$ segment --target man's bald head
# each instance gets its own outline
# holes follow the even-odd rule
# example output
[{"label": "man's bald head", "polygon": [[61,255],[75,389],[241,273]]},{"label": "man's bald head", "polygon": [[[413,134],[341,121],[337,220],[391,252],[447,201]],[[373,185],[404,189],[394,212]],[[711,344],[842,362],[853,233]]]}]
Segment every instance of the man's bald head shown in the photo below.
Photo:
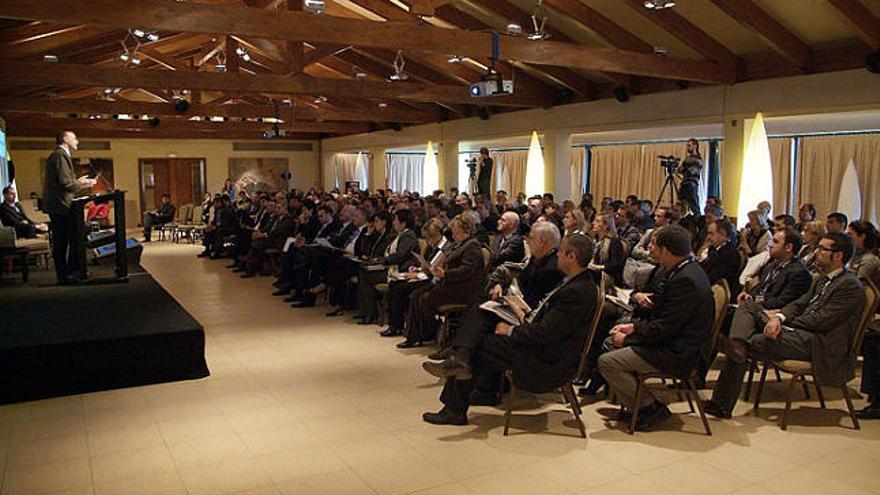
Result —
[{"label": "man's bald head", "polygon": [[511,211],[506,211],[501,217],[498,223],[498,230],[502,235],[506,235],[516,231],[519,227],[520,221],[519,215]]}]

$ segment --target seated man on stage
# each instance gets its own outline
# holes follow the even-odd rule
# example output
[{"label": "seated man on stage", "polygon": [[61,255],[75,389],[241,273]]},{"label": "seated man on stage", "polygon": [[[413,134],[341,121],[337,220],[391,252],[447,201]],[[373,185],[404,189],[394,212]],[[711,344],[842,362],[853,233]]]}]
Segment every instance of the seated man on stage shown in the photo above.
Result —
[{"label": "seated man on stage", "polygon": [[21,206],[16,200],[16,194],[15,189],[11,186],[7,186],[3,188],[3,201],[0,205],[0,223],[5,226],[14,227],[17,238],[35,238],[38,233],[48,233],[48,226],[45,224],[38,224],[29,219]]},{"label": "seated man on stage", "polygon": [[777,311],[769,311],[756,304],[742,305],[736,309],[724,352],[728,359],[719,377],[711,399],[706,405],[706,412],[720,418],[730,418],[741,389],[744,375],[748,368],[747,359],[749,354],[765,359],[776,360],[789,359],[811,361],[816,382],[822,386],[841,386],[854,377],[854,364],[850,354],[852,336],[858,324],[865,301],[862,284],[855,275],[844,267],[854,253],[853,241],[844,233],[827,233],[820,240],[816,259],[824,275],[813,281],[811,288],[799,298]]},{"label": "seated man on stage", "polygon": [[597,287],[587,267],[593,255],[594,241],[585,235],[575,234],[566,237],[562,242],[558,255],[558,267],[567,275],[524,319],[522,324],[515,326],[499,321],[493,334],[482,334],[473,347],[460,346],[452,356],[440,363],[424,363],[423,367],[434,376],[447,378],[441,397],[444,407],[438,412],[423,413],[424,421],[435,424],[467,425],[467,413],[475,383],[485,374],[493,375],[512,368],[517,385],[522,389],[538,393],[548,391],[573,378],[579,363],[588,323],[594,313]]},{"label": "seated man on stage", "polygon": [[154,225],[160,227],[164,224],[173,221],[176,209],[175,205],[171,204],[171,197],[167,194],[161,195],[161,204],[156,210],[146,211],[144,214],[144,220],[143,222],[144,228],[143,232],[144,238],[143,242],[150,242],[152,229]]},{"label": "seated man on stage", "polygon": [[[707,276],[691,255],[691,238],[689,232],[679,225],[660,228],[652,242],[652,255],[668,273],[665,284],[659,293],[654,294],[650,315],[646,318],[635,318],[632,323],[616,325],[611,331],[607,345],[616,349],[599,356],[598,363],[600,372],[630,414],[635,405],[635,394],[640,374],[661,371],[684,377],[698,364],[701,354],[708,345],[714,317],[714,301]],[[644,391],[645,399],[638,415],[637,430],[644,431],[671,415],[666,405],[660,402],[648,391]],[[617,420],[627,420],[626,416],[618,416]]]}]

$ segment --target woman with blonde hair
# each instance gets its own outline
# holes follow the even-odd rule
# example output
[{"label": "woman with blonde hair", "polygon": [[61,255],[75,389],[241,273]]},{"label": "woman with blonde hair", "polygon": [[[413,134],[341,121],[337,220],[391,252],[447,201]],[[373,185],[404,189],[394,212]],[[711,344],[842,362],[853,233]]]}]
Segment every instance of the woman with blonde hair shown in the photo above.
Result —
[{"label": "woman with blonde hair", "polygon": [[814,220],[805,223],[802,232],[804,243],[798,255],[803,262],[805,266],[813,272],[818,272],[819,270],[815,263],[818,245],[821,238],[826,232],[825,224],[821,221]]},{"label": "woman with blonde hair", "polygon": [[746,253],[750,257],[766,250],[772,236],[770,233],[766,215],[763,210],[753,210],[748,213],[749,224],[742,230],[740,242],[740,246]]},{"label": "woman with blonde hair", "polygon": [[623,287],[623,272],[626,256],[623,243],[618,236],[613,213],[598,213],[593,223],[593,227],[596,237],[596,247],[593,261],[589,264],[590,269],[604,272],[613,278],[615,286]]},{"label": "woman with blonde hair", "polygon": [[571,209],[565,213],[563,219],[564,233],[564,237],[577,233],[578,234],[585,234],[584,230],[586,222],[583,212],[578,209]]}]

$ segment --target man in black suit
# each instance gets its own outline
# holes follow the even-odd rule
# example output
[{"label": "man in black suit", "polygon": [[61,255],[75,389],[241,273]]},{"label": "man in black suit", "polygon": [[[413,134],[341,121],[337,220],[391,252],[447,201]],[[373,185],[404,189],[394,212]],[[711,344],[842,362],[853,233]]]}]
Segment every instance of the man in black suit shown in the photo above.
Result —
[{"label": "man in black suit", "polygon": [[525,255],[525,248],[522,235],[519,232],[520,217],[514,212],[505,212],[501,216],[498,222],[497,230],[498,234],[494,238],[491,248],[492,259],[491,262],[491,268],[495,268],[506,262],[521,263]]},{"label": "man in black suit", "polygon": [[423,421],[434,424],[467,425],[467,412],[475,381],[480,381],[480,374],[495,374],[512,368],[517,385],[524,390],[539,393],[549,391],[574,377],[577,370],[589,320],[594,313],[597,287],[587,267],[593,255],[594,241],[585,235],[573,234],[563,239],[557,258],[558,266],[567,275],[524,319],[523,324],[512,326],[505,322],[497,322],[494,334],[484,334],[475,348],[469,353],[457,353],[440,363],[424,363],[423,368],[434,376],[445,377],[446,381],[440,398],[445,406],[438,412],[423,413]]},{"label": "man in black suit", "polygon": [[[691,238],[689,232],[679,225],[660,228],[652,242],[652,255],[667,272],[666,281],[660,292],[654,294],[650,317],[634,319],[632,323],[620,324],[612,328],[607,345],[616,349],[599,356],[598,366],[601,373],[622,404],[631,412],[634,407],[638,375],[660,371],[684,377],[698,364],[703,351],[708,345],[714,317],[714,301],[707,276],[691,256]],[[636,430],[644,431],[671,415],[666,405],[658,401],[649,391],[645,391],[645,405],[640,409]],[[619,421],[627,418],[618,416]]]},{"label": "man in black suit", "polygon": [[176,209],[175,205],[171,204],[171,197],[167,194],[161,195],[161,205],[155,210],[144,212],[144,242],[151,242],[151,232],[154,225],[160,226],[173,220]]},{"label": "man in black suit", "polygon": [[729,220],[721,219],[708,224],[707,228],[709,245],[706,258],[699,262],[708,276],[711,285],[723,280],[727,281],[731,294],[738,294],[741,288],[739,278],[741,267],[741,259],[736,247],[737,237],[735,228]]},{"label": "man in black suit", "polygon": [[75,178],[71,153],[78,149],[78,139],[72,131],[62,131],[56,137],[57,147],[48,158],[46,163],[45,210],[50,216],[50,227],[52,235],[52,249],[57,278],[60,284],[72,283],[76,281],[79,270],[76,245],[84,240],[75,239],[76,225],[71,209],[75,193],[80,190],[93,187],[97,181],[86,176]]},{"label": "man in black suit", "polygon": [[755,284],[746,283],[747,287],[737,297],[738,305],[757,304],[763,309],[779,309],[803,295],[810,287],[812,279],[809,271],[797,257],[803,243],[799,233],[791,227],[783,229],[778,229],[773,236],[769,253],[772,261],[763,267]]},{"label": "man in black suit", "polygon": [[227,194],[221,197],[215,198],[213,206],[214,210],[214,215],[212,220],[205,228],[203,239],[204,251],[196,256],[201,257],[209,257],[213,259],[219,258],[222,246],[223,238],[234,234],[236,228],[238,223],[238,218],[234,210],[231,205],[231,199]]},{"label": "man in black suit", "polygon": [[840,233],[828,233],[823,236],[819,243],[816,259],[823,275],[814,280],[810,289],[799,298],[784,306],[781,310],[767,311],[756,305],[743,305],[737,308],[724,351],[728,358],[725,366],[722,370],[710,401],[706,403],[706,412],[721,418],[730,418],[741,389],[744,375],[748,368],[747,359],[748,355],[774,360],[786,359],[811,361],[816,382],[821,386],[839,387],[854,378],[854,362],[850,355],[852,338],[860,319],[865,300],[862,284],[845,266],[854,253],[854,247],[850,236]]},{"label": "man in black suit", "polygon": [[48,231],[48,226],[44,224],[37,224],[28,218],[21,206],[16,200],[16,194],[15,189],[11,186],[7,186],[3,188],[3,201],[0,205],[0,223],[5,226],[10,227],[14,227],[17,238],[33,238],[37,236],[37,233],[44,233]]}]

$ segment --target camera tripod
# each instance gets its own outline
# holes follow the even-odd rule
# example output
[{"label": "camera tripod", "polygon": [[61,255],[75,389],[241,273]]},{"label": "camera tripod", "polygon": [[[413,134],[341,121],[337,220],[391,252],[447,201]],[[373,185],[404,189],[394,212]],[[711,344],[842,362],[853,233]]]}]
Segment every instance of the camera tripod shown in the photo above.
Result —
[{"label": "camera tripod", "polygon": [[667,170],[665,181],[658,196],[657,200],[654,205],[654,210],[660,207],[664,193],[668,191],[670,201],[669,204],[670,208],[674,206],[676,197],[678,197],[678,189],[675,181],[674,172]]}]

